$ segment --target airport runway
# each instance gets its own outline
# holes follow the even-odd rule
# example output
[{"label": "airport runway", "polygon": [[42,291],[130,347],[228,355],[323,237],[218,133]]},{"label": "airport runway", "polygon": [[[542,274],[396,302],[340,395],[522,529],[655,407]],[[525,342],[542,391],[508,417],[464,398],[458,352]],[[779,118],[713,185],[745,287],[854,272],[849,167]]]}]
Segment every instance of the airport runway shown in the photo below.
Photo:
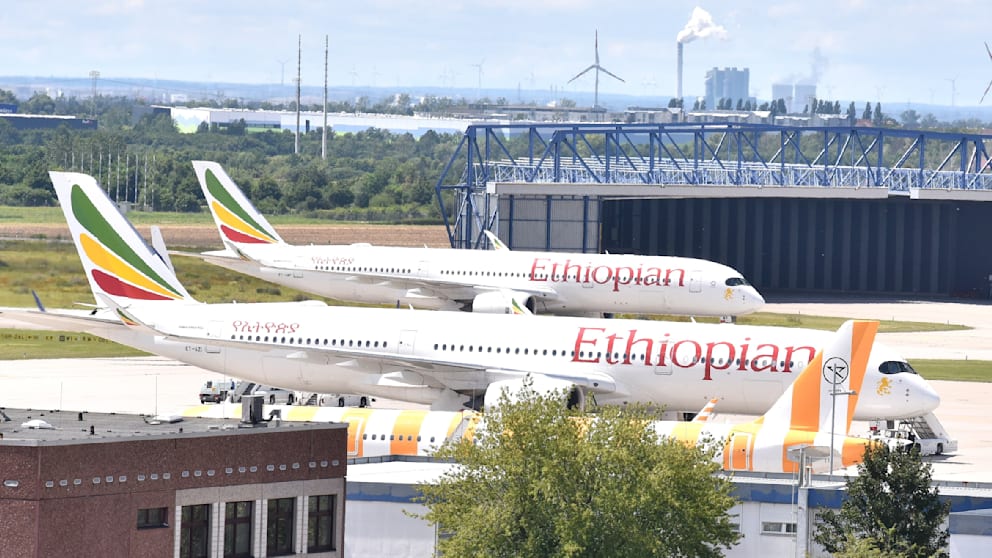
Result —
[{"label": "airport runway", "polygon": [[[0,362],[0,407],[37,409],[40,413],[54,409],[81,411],[158,414],[169,414],[185,406],[196,404],[199,387],[206,380],[227,380],[224,376],[158,357],[139,357],[114,359],[65,359],[10,361]],[[971,326],[973,330],[917,334],[882,334],[879,338],[908,358],[936,358],[992,360],[992,305],[949,302],[886,302],[857,301],[848,303],[824,302],[773,302],[765,307],[769,312],[956,323]],[[933,381],[933,385],[941,396],[942,403],[936,414],[950,434],[959,441],[959,453],[952,455],[929,458],[934,465],[934,479],[976,482],[992,482],[992,431],[987,424],[992,415],[989,404],[992,399],[992,383]],[[375,407],[419,408],[416,404],[379,400]],[[20,323],[0,318],[0,328],[20,327]]]}]

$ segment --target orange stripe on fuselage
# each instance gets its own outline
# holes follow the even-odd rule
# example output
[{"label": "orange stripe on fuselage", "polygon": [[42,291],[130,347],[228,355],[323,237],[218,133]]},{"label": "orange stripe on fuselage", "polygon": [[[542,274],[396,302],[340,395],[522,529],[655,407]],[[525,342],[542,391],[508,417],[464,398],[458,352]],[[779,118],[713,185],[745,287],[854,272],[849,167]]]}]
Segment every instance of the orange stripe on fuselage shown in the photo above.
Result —
[{"label": "orange stripe on fuselage", "polygon": [[363,456],[363,438],[371,411],[370,409],[356,408],[345,410],[341,417],[341,422],[346,422],[348,426],[347,456],[350,458]]},{"label": "orange stripe on fuselage", "polygon": [[812,446],[816,436],[816,432],[812,431],[790,430],[785,435],[785,439],[782,445],[782,472],[796,472],[800,468],[798,463],[789,459],[788,453],[788,449],[803,446]]},{"label": "orange stripe on fuselage", "polygon": [[406,410],[400,412],[392,428],[392,434],[390,442],[390,455],[417,455],[418,442],[417,439],[420,434],[421,428],[429,411],[417,410]]},{"label": "orange stripe on fuselage", "polygon": [[841,457],[841,462],[845,468],[852,465],[862,463],[864,454],[865,447],[878,442],[874,442],[871,440],[861,438],[845,437]]}]

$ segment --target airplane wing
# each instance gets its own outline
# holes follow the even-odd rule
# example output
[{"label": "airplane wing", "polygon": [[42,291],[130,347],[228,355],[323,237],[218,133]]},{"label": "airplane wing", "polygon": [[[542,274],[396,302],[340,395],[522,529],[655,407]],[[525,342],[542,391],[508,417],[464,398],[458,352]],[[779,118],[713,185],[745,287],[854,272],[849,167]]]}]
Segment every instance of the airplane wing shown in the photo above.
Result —
[{"label": "airplane wing", "polygon": [[[461,306],[467,306],[477,295],[498,291],[512,291],[545,300],[556,300],[559,295],[554,288],[538,284],[512,287],[488,281],[486,277],[472,276],[459,277],[451,276],[442,280],[412,276],[408,274],[401,275],[382,268],[362,268],[343,270],[327,269],[318,271],[309,269],[308,272],[332,276],[336,279],[366,285],[405,290],[405,298],[418,298],[448,300]],[[251,274],[246,267],[253,266],[257,269],[289,271],[293,268],[268,265],[265,261],[252,258],[248,251],[239,249],[228,243],[224,250],[193,253],[169,250],[171,254],[192,257],[223,267]],[[498,250],[509,250],[502,244],[503,248],[494,248]]]},{"label": "airplane wing", "polygon": [[77,331],[98,335],[100,331],[105,331],[109,328],[122,330],[126,327],[117,316],[106,311],[41,310],[20,308],[5,308],[0,310],[0,316],[26,323],[43,326],[58,330]]}]

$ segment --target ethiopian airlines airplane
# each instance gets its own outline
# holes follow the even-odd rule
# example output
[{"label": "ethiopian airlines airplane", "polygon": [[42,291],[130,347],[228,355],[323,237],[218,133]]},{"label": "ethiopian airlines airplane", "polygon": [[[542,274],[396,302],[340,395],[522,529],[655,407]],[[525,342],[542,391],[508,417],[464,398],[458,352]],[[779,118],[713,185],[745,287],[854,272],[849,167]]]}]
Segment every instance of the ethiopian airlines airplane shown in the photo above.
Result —
[{"label": "ethiopian airlines airplane", "polygon": [[[600,403],[649,402],[675,410],[696,411],[712,398],[719,398],[724,412],[758,414],[768,409],[833,333],[789,328],[565,317],[522,319],[516,316],[379,308],[330,307],[320,302],[202,304],[192,298],[172,271],[118,211],[90,175],[52,171],[51,176],[88,280],[99,304],[116,313],[145,350],[239,378],[290,389],[315,392],[360,393],[428,404],[437,409],[459,410],[497,397],[504,387],[516,391],[529,377],[538,392],[567,391],[571,403],[580,406],[590,394]],[[916,417],[932,410],[940,403],[936,392],[900,357],[877,343],[871,350],[862,394],[857,399],[855,414],[858,419]],[[89,331],[89,325],[48,312],[8,312],[9,317]]]},{"label": "ethiopian airlines airplane", "polygon": [[735,316],[757,311],[764,303],[762,296],[735,269],[710,261],[683,257],[531,252],[500,250],[489,251],[373,246],[368,244],[295,246],[287,244],[216,162],[194,161],[193,165],[226,250],[200,254],[202,258],[220,266],[307,292],[340,300],[446,310],[460,309],[483,313],[546,313],[573,315],[606,313],[673,314],[699,316]]},{"label": "ethiopian airlines airplane", "polygon": [[[821,458],[811,462],[814,472],[829,471],[832,464],[843,468],[860,462],[871,439],[849,435],[857,399],[863,391],[868,359],[877,329],[878,322],[846,322],[764,415],[755,420],[738,424],[720,423],[701,418],[708,415],[701,412],[694,421],[656,421],[649,427],[662,438],[674,438],[690,444],[711,443],[719,444],[715,459],[727,471],[796,472],[800,464],[789,451],[804,447]],[[485,432],[484,414],[472,412],[323,407],[295,407],[282,405],[265,407],[270,417],[277,411],[283,420],[317,422],[343,422],[348,424],[348,458],[396,455],[430,456],[443,442],[474,439]],[[186,407],[181,414],[188,417],[237,418],[241,417],[241,405],[219,404]],[[836,401],[830,395],[836,391]]]}]

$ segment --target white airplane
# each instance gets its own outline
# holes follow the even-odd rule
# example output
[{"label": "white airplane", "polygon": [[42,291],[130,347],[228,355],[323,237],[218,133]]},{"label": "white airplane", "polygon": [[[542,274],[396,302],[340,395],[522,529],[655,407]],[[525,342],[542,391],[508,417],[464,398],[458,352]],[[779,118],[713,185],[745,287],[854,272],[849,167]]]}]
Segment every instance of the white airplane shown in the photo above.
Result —
[{"label": "white airplane", "polygon": [[[573,405],[582,406],[588,393],[602,403],[644,402],[665,405],[670,410],[695,411],[712,398],[719,398],[724,412],[758,414],[768,409],[833,333],[789,328],[586,318],[554,318],[373,308],[330,307],[320,302],[203,304],[193,299],[170,270],[119,212],[90,175],[52,171],[52,179],[88,279],[99,304],[117,313],[140,343],[133,346],[231,376],[293,390],[336,393],[359,393],[433,405],[434,409],[459,410],[497,396],[503,387],[516,388],[530,377],[539,392],[567,390]],[[871,353],[864,391],[858,399],[854,415],[860,419],[919,417],[939,404],[939,396],[902,358],[876,343]],[[8,312],[9,317],[84,331],[97,327],[80,323],[79,317],[35,311]],[[125,336],[107,321],[93,334]]]},{"label": "white airplane", "polygon": [[699,316],[735,316],[754,312],[764,305],[763,297],[734,269],[711,261],[679,257],[509,251],[501,242],[492,251],[373,246],[368,244],[295,246],[286,243],[216,162],[196,161],[192,162],[226,250],[198,255],[213,264],[306,292],[340,300],[446,310],[458,309],[484,313],[544,313],[579,315],[606,313],[671,314]]},{"label": "white airplane", "polygon": [[[655,421],[649,426],[662,437],[674,438],[690,444],[718,444],[715,459],[727,471],[797,472],[799,465],[795,450],[804,447],[819,458],[811,461],[814,472],[829,471],[831,463],[842,469],[861,462],[865,447],[875,442],[867,438],[849,436],[857,399],[863,391],[869,356],[878,326],[878,322],[850,321],[844,324],[768,411],[758,419],[740,424],[718,423],[708,419],[714,400],[692,421]],[[470,411],[463,412],[322,407],[265,406],[263,415],[277,410],[283,420],[315,422],[342,422],[348,424],[348,458],[356,458],[395,455],[429,456],[445,441],[471,440],[485,427],[484,414]],[[241,405],[223,405],[188,406],[180,414],[187,417],[236,418],[241,417]]]}]

